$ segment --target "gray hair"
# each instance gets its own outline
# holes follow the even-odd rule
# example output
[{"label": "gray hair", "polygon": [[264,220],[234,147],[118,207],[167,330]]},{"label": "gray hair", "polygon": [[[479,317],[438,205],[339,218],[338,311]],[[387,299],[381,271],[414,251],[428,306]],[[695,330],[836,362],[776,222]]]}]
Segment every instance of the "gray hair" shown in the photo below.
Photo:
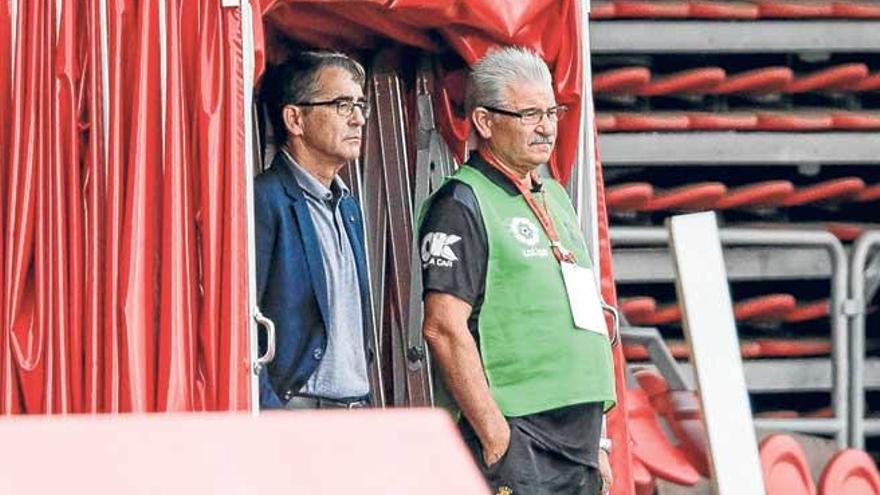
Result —
[{"label": "gray hair", "polygon": [[526,48],[511,46],[492,51],[474,64],[468,78],[465,97],[465,111],[469,116],[475,108],[482,106],[502,107],[506,99],[506,90],[509,85],[517,82],[542,83],[552,87],[552,78],[546,63],[534,52]]},{"label": "gray hair", "polygon": [[286,62],[269,69],[264,77],[261,95],[266,104],[275,132],[275,141],[282,146],[287,140],[282,112],[285,105],[309,102],[319,92],[318,79],[322,71],[329,68],[340,68],[349,73],[354,81],[363,87],[366,79],[365,71],[362,65],[347,55],[336,52],[327,52],[305,51],[296,55]]}]

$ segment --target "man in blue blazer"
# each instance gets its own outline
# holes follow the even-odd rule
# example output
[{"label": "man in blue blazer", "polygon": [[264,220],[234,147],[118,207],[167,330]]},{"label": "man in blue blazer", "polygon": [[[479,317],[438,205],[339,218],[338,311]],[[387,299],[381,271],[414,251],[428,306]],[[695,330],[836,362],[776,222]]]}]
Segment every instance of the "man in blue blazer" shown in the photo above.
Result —
[{"label": "man in blue blazer", "polygon": [[362,130],[370,110],[364,95],[365,72],[360,64],[343,54],[324,52],[304,52],[265,75],[264,92],[279,149],[270,168],[255,180],[256,249],[258,302],[262,312],[276,324],[276,357],[260,374],[260,402],[263,409],[355,408],[370,404],[369,362],[373,359],[371,317],[361,212],[357,202],[337,173],[348,162],[360,156]]}]

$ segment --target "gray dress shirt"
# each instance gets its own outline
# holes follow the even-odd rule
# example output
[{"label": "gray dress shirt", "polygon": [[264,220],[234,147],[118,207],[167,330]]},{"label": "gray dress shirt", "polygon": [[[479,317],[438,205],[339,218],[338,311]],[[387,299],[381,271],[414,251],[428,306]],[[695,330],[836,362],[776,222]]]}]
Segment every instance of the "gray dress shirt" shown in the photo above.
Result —
[{"label": "gray dress shirt", "polygon": [[288,153],[291,169],[304,194],[315,229],[322,254],[330,313],[327,325],[327,347],[320,359],[319,366],[299,392],[308,395],[336,399],[366,396],[369,392],[365,351],[363,313],[355,260],[339,206],[340,199],[351,192],[338,176],[334,178],[329,189],[296,163]]}]

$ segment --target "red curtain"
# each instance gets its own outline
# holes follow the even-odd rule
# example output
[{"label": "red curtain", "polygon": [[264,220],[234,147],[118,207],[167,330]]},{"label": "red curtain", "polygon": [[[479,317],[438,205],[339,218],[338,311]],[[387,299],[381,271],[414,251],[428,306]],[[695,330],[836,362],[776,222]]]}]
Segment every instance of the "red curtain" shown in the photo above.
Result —
[{"label": "red curtain", "polygon": [[[218,1],[126,0],[106,2],[106,54],[102,42],[100,0],[63,0],[57,13],[54,2],[21,2],[16,16],[0,1],[0,120],[10,123],[0,130],[0,260],[0,414],[247,409],[249,402],[246,214],[243,121],[242,49],[238,9],[223,9]],[[165,2],[167,61],[163,96],[160,54],[159,2]]]}]

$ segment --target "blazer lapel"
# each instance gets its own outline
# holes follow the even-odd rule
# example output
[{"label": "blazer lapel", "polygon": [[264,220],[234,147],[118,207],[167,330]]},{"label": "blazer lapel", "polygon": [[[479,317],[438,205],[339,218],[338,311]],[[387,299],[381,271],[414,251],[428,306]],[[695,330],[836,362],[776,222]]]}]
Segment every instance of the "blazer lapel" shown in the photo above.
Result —
[{"label": "blazer lapel", "polygon": [[292,205],[299,228],[309,273],[312,284],[325,327],[330,325],[330,317],[327,284],[324,269],[323,258],[318,239],[308,206],[301,189],[289,167],[293,165],[287,160],[285,153],[279,152],[273,162],[273,167],[278,167],[286,193],[293,201]]}]

